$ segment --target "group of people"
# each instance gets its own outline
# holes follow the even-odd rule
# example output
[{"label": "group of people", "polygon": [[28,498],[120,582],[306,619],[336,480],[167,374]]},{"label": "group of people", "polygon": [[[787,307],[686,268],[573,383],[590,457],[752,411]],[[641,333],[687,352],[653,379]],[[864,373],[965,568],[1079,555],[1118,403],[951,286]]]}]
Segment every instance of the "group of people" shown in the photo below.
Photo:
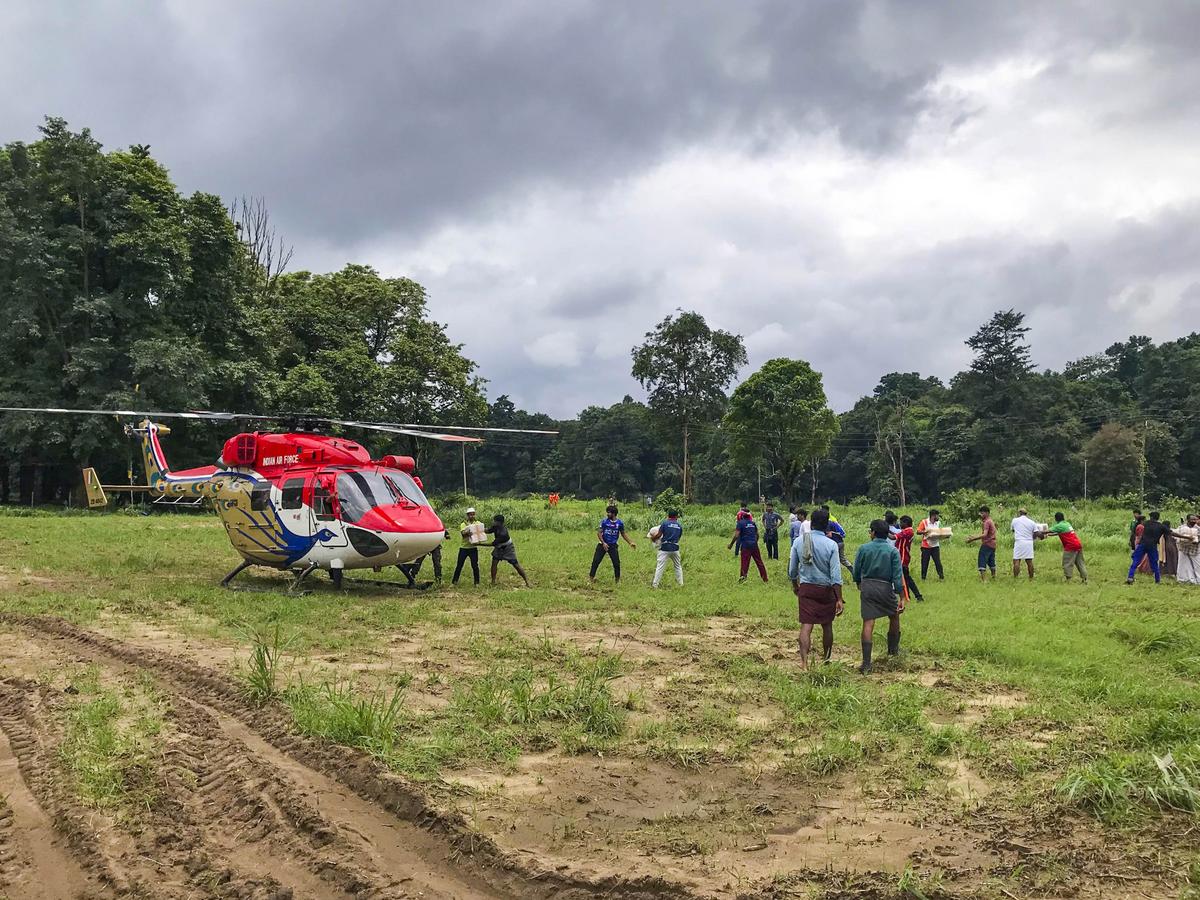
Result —
[{"label": "group of people", "polygon": [[1183,584],[1200,584],[1200,514],[1189,514],[1176,527],[1172,527],[1170,521],[1162,521],[1159,511],[1151,511],[1148,520],[1140,510],[1134,510],[1129,532],[1129,544],[1131,552],[1131,561],[1126,584],[1132,584],[1138,572],[1152,574],[1157,584],[1163,576],[1172,576]]}]

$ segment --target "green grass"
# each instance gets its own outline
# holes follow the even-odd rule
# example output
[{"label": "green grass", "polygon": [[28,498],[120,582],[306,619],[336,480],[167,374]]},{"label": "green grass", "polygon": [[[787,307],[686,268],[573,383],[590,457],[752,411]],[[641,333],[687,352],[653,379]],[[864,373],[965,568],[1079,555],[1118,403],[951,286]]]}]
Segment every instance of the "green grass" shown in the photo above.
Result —
[{"label": "green grass", "polygon": [[[136,631],[146,622],[239,647],[251,697],[283,697],[302,729],[374,751],[406,775],[430,780],[467,765],[511,766],[524,753],[550,749],[644,756],[693,770],[708,765],[769,766],[797,777],[831,779],[863,772],[884,773],[880,795],[918,797],[938,788],[937,760],[960,756],[995,786],[994,804],[1066,806],[1113,826],[1143,828],[1172,817],[1194,818],[1200,717],[1200,592],[1173,584],[1125,586],[1127,514],[1104,505],[1029,504],[1038,520],[1063,507],[1082,535],[1092,581],[1064,584],[1056,542],[1039,543],[1036,582],[1004,573],[1006,511],[992,504],[1001,525],[1000,578],[980,584],[973,549],[961,542],[973,523],[952,522],[958,536],[943,552],[948,579],[923,584],[929,599],[904,613],[903,658],[878,661],[876,676],[864,680],[852,670],[858,650],[857,599],[852,591],[836,629],[837,663],[804,677],[794,667],[795,605],[781,562],[770,562],[771,584],[737,584],[736,563],[725,547],[734,507],[690,508],[684,513],[686,587],[649,590],[654,557],[643,532],[658,516],[637,508],[624,515],[639,550],[622,549],[625,577],[617,588],[604,568],[595,587],[586,578],[602,503],[568,504],[553,512],[538,501],[478,501],[482,516],[505,511],[533,587],[527,591],[505,566],[498,586],[447,585],[419,594],[385,591],[360,583],[337,595],[319,575],[311,595],[288,596],[283,577],[260,571],[245,580],[268,593],[237,593],[216,586],[236,560],[217,521],[206,515],[23,516],[0,536],[0,611],[56,614],[89,625]],[[878,508],[834,509],[849,533],[851,554]],[[335,661],[318,673],[301,665],[316,656]],[[378,672],[355,672],[351,663],[383,660]],[[347,579],[397,577],[353,572]],[[104,722],[103,702],[87,715]],[[1174,760],[1165,774],[1154,758]]]},{"label": "green grass", "polygon": [[157,770],[160,752],[160,737],[163,727],[163,702],[150,683],[111,685],[101,685],[98,668],[92,667],[75,674],[70,683],[76,693],[71,694],[63,712],[65,732],[60,749],[60,757],[78,796],[87,804],[128,816],[136,814],[137,809],[150,807],[157,794]]}]

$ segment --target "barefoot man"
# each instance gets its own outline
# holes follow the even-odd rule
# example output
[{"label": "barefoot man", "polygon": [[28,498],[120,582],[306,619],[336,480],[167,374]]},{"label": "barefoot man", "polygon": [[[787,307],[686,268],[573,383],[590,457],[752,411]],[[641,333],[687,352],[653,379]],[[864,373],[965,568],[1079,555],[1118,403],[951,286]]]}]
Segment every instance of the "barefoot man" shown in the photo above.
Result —
[{"label": "barefoot man", "polygon": [[842,579],[838,545],[825,534],[828,527],[828,514],[818,509],[812,516],[811,529],[805,532],[793,545],[789,559],[788,574],[797,597],[800,628],[799,649],[801,669],[808,670],[814,624],[822,627],[822,657],[824,662],[830,662],[833,646],[833,619],[843,612]]}]

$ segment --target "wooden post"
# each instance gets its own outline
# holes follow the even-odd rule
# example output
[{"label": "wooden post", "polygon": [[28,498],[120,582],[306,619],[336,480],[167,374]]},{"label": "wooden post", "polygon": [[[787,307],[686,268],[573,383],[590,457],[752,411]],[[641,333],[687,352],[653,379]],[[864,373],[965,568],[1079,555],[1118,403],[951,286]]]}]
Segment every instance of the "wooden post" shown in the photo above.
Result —
[{"label": "wooden post", "polygon": [[464,497],[468,496],[467,469],[466,458],[466,444],[465,442],[461,444],[462,458],[462,467],[463,489]]}]

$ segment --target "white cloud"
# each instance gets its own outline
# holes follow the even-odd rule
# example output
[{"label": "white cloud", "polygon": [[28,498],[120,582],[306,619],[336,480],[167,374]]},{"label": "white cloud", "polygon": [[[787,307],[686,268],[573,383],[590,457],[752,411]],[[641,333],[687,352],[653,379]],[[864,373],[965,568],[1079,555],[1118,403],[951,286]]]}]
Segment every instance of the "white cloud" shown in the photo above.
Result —
[{"label": "white cloud", "polygon": [[568,331],[555,331],[541,336],[524,346],[524,352],[528,359],[540,366],[551,368],[572,368],[580,365],[582,356],[577,335]]}]

